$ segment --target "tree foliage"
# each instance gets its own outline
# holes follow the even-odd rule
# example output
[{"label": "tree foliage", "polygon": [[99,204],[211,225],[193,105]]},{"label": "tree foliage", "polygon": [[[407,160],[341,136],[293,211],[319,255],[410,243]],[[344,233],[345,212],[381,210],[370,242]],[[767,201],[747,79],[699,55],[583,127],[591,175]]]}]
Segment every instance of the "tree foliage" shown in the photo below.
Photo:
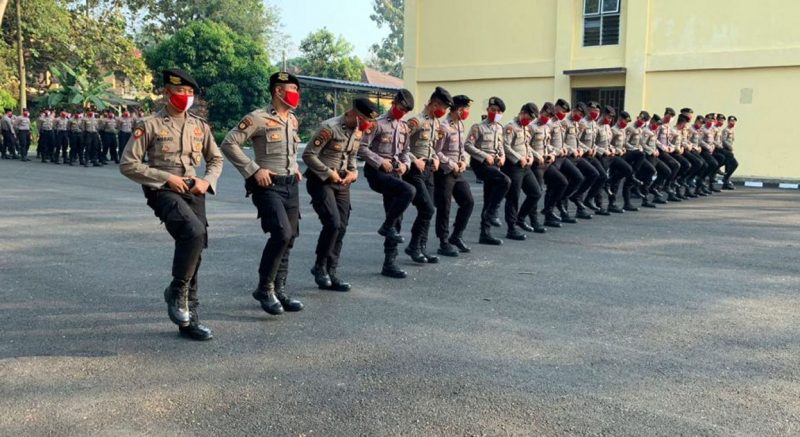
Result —
[{"label": "tree foliage", "polygon": [[99,110],[103,110],[110,106],[119,105],[124,105],[124,100],[111,91],[111,83],[104,78],[98,79],[92,79],[82,72],[77,72],[69,66],[63,63],[60,67],[51,66],[51,73],[58,81],[59,87],[50,90],[46,96],[47,106],[59,108],[71,108],[81,109],[93,106]]},{"label": "tree foliage", "polygon": [[245,113],[264,105],[269,95],[268,86],[270,74],[274,71],[262,46],[248,37],[239,35],[226,25],[204,20],[189,24],[145,53],[146,63],[156,75],[164,69],[176,67],[184,69],[197,80],[202,90],[202,98],[208,102],[209,119],[217,130],[232,128]]},{"label": "tree foliage", "polygon": [[378,44],[373,44],[370,49],[374,57],[370,61],[370,66],[385,73],[402,78],[403,74],[404,50],[404,0],[374,0],[373,7],[374,13],[369,16],[380,28],[387,26],[390,33]]}]

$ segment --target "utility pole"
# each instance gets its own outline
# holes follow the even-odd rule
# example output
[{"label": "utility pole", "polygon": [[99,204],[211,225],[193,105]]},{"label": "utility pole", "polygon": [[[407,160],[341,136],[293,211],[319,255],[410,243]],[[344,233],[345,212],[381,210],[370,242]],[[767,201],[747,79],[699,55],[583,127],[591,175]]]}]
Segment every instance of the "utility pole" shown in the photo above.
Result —
[{"label": "utility pole", "polygon": [[22,0],[16,0],[17,37],[19,74],[20,90],[20,108],[27,108],[27,101],[26,90],[27,86],[26,81],[26,71],[24,58],[22,30],[21,27],[21,4]]}]

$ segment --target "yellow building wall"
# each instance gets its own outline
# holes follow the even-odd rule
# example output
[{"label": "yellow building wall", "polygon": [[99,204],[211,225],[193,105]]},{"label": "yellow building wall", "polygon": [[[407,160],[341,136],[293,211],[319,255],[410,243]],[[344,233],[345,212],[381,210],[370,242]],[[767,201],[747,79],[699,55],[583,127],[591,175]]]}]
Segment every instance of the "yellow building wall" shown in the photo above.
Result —
[{"label": "yellow building wall", "polygon": [[[625,109],[634,114],[643,108],[660,114],[665,106],[680,107],[689,106],[700,112],[720,112],[739,116],[736,151],[740,161],[739,176],[800,181],[800,171],[793,163],[800,162],[800,147],[790,143],[789,136],[771,126],[786,116],[786,106],[796,102],[800,91],[795,82],[800,76],[800,1],[762,0],[755,2],[734,2],[723,0],[621,0],[620,45],[583,48],[583,0],[499,0],[492,2],[473,0],[406,0],[404,80],[421,107],[437,84],[445,87],[453,94],[467,94],[475,100],[470,123],[478,119],[490,95],[502,97],[508,106],[506,121],[528,100],[540,104],[559,97],[569,98],[575,88],[625,86]],[[563,71],[625,67],[625,74],[582,76],[566,76]],[[747,103],[741,97],[752,90],[752,103]]]}]

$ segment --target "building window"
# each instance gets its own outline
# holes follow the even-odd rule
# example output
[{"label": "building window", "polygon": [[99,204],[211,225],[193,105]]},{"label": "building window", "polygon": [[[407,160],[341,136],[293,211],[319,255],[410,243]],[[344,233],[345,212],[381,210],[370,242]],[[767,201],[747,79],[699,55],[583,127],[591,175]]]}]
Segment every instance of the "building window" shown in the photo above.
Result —
[{"label": "building window", "polygon": [[619,43],[620,23],[620,0],[584,0],[584,29],[583,46],[617,45]]},{"label": "building window", "polygon": [[581,102],[587,103],[591,101],[597,101],[601,106],[610,105],[619,111],[624,109],[625,91],[624,87],[608,87],[606,88],[577,88],[573,89],[572,100],[574,103]]}]

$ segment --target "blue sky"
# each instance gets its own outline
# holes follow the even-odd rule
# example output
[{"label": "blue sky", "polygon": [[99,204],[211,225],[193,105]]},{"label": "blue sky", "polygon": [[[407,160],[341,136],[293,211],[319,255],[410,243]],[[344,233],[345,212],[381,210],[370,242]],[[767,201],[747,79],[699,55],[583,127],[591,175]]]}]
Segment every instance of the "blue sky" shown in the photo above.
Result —
[{"label": "blue sky", "polygon": [[364,59],[369,58],[369,47],[383,39],[388,32],[387,28],[380,29],[369,17],[372,12],[372,0],[350,0],[342,1],[320,0],[265,0],[266,5],[278,6],[283,27],[282,31],[289,36],[291,41],[290,49],[286,56],[290,58],[298,54],[297,49],[301,40],[312,32],[325,27],[336,35],[341,35],[354,46],[354,54]]}]

